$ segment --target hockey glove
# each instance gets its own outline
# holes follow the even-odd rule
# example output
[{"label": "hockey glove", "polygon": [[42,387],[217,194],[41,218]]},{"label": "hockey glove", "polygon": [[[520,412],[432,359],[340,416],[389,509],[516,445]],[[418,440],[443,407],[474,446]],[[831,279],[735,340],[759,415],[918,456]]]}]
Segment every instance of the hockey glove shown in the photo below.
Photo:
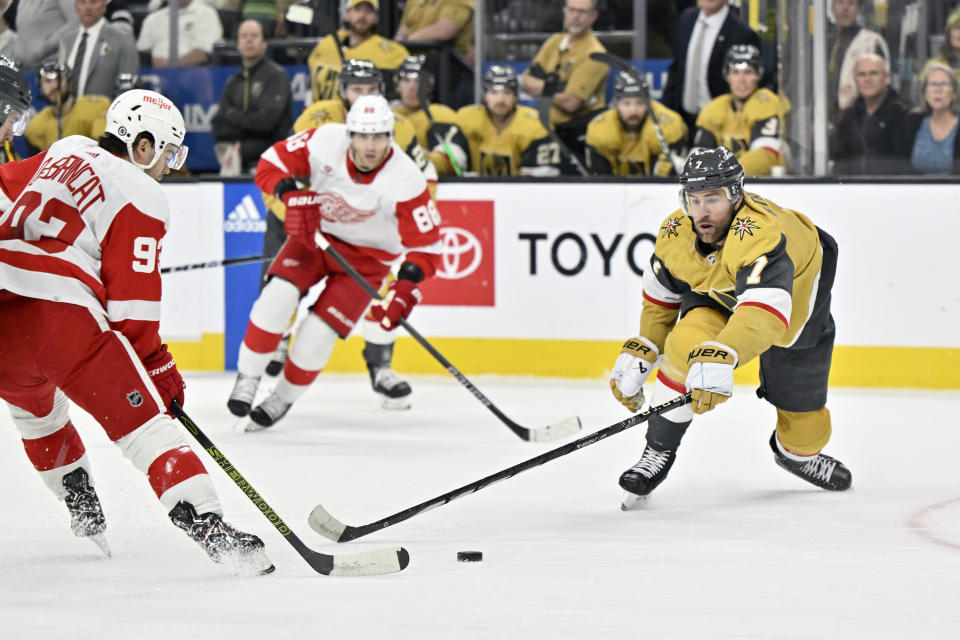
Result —
[{"label": "hockey glove", "polygon": [[406,279],[398,279],[391,283],[386,296],[379,303],[372,306],[370,312],[374,319],[378,321],[385,330],[394,330],[401,319],[406,319],[410,314],[414,306],[422,300],[422,294],[414,282]]},{"label": "hockey glove", "polygon": [[544,79],[544,84],[541,93],[541,97],[551,97],[563,90],[564,86],[561,82],[557,73],[556,72],[552,72],[545,75]]},{"label": "hockey glove", "polygon": [[284,220],[284,232],[291,237],[312,239],[314,232],[319,228],[320,220],[320,204],[323,198],[317,193],[295,190],[286,192],[282,197],[287,210]]},{"label": "hockey glove", "polygon": [[158,351],[143,360],[143,364],[162,399],[165,408],[169,408],[172,400],[176,399],[181,406],[184,404],[184,392],[186,385],[176,366],[173,358],[167,349],[167,345],[163,343]]},{"label": "hockey glove", "polygon": [[711,410],[732,396],[734,370],[738,362],[738,356],[736,352],[725,345],[712,341],[706,341],[694,348],[688,356],[689,371],[685,384],[687,390],[691,392],[692,408],[697,415]]},{"label": "hockey glove", "polygon": [[636,412],[644,405],[643,384],[657,364],[659,353],[657,347],[645,337],[635,337],[626,341],[612,371],[609,383],[614,397],[631,411]]}]

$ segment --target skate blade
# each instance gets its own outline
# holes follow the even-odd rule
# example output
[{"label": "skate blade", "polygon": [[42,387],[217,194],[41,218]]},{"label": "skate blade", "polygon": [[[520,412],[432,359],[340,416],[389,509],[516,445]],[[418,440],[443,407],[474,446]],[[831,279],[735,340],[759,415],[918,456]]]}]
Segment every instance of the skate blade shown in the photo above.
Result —
[{"label": "skate blade", "polygon": [[110,549],[107,541],[103,533],[87,536],[87,539],[96,544],[104,555],[108,558],[112,557],[112,553]]},{"label": "skate blade", "polygon": [[408,410],[413,406],[408,397],[396,398],[382,397],[381,408],[388,410]]},{"label": "skate blade", "polygon": [[624,492],[624,496],[622,500],[621,509],[623,511],[628,511],[637,510],[643,507],[646,503],[649,496],[641,496],[628,492]]}]

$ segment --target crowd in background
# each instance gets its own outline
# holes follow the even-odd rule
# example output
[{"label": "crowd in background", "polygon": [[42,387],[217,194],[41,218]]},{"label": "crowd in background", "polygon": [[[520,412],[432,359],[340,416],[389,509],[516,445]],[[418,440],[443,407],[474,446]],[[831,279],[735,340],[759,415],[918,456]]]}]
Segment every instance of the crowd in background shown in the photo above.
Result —
[{"label": "crowd in background", "polygon": [[[643,74],[613,68],[593,55],[621,49],[598,38],[598,28],[623,29],[633,3],[617,0],[563,0],[536,4],[523,0],[488,3],[488,23],[507,32],[556,32],[533,46],[509,49],[491,47],[480,96],[473,96],[474,0],[430,0],[382,5],[379,0],[178,0],[177,60],[171,60],[170,6],[159,0],[0,0],[0,52],[35,70],[38,90],[47,104],[29,123],[26,138],[32,153],[67,135],[100,136],[107,107],[117,93],[137,85],[141,68],[192,67],[230,60],[240,66],[224,87],[212,128],[223,175],[251,172],[263,150],[294,131],[290,81],[282,64],[305,60],[311,76],[311,102],[338,101],[348,107],[347,87],[358,84],[387,95],[415,134],[418,153],[442,175],[584,175],[669,176],[693,147],[722,145],[732,149],[750,175],[784,174],[789,164],[788,100],[781,89],[769,32],[754,32],[728,0],[648,2],[649,54],[672,60],[658,100]],[[960,170],[960,144],[957,140],[960,87],[960,1],[934,2],[945,16],[939,48],[913,75],[902,93],[901,19],[905,1],[830,0],[826,50],[830,165],[833,173],[847,175],[957,174]],[[341,73],[349,60],[367,60],[379,71],[378,79],[365,84]],[[439,54],[451,56],[461,64],[438,76]],[[303,56],[283,41],[310,44]],[[521,51],[520,67],[510,64]]]}]

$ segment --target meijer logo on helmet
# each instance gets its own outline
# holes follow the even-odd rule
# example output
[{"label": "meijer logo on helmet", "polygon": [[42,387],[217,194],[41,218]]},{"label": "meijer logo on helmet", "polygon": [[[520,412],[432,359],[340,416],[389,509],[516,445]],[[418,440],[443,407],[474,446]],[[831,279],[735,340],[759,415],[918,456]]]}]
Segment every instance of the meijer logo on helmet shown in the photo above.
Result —
[{"label": "meijer logo on helmet", "polygon": [[172,108],[172,104],[165,100],[149,95],[144,95],[141,101],[152,104],[162,109],[169,110]]}]

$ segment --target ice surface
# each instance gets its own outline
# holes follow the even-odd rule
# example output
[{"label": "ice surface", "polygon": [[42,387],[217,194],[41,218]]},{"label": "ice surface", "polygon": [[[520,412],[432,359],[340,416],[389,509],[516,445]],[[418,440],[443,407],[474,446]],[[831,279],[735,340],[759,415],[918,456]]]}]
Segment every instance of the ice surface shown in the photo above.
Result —
[{"label": "ice surface", "polygon": [[[561,444],[522,442],[451,377],[413,377],[414,409],[402,413],[381,410],[364,375],[324,375],[276,428],[242,434],[224,405],[233,380],[230,374],[188,375],[186,410],[306,543],[323,553],[352,552],[402,543],[411,553],[411,565],[401,574],[369,578],[335,578],[314,574],[217,467],[208,466],[233,524],[262,536],[278,571],[266,577],[237,578],[215,565],[169,521],[146,483],[90,419],[76,409],[73,418],[87,445],[108,525],[113,558],[104,558],[94,545],[71,535],[66,508],[50,495],[28,463],[6,412],[0,409],[0,480],[8,493],[0,533],[0,638],[366,638],[955,638],[960,621],[960,486],[958,468],[960,393],[833,389],[830,402],[835,434],[827,450],[852,468],[855,488],[844,495],[821,492],[776,467],[767,444],[775,413],[748,388],[691,426],[669,478],[640,511],[621,513],[618,475],[637,460],[642,449],[643,425],[344,546],[329,543],[309,529],[305,517],[318,501],[349,525],[369,523],[556,447]],[[511,418],[531,428],[579,414],[586,434],[627,417],[602,381],[571,381],[477,376],[473,382]],[[457,563],[457,550],[482,550],[481,563]]]}]

